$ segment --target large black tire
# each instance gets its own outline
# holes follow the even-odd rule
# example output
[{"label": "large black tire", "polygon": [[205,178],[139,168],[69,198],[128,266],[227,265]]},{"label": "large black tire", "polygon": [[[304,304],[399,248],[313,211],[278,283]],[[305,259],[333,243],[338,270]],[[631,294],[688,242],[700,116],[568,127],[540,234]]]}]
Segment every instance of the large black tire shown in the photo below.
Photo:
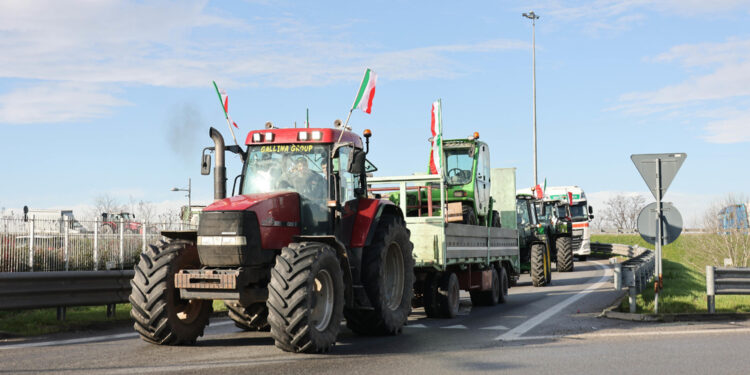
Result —
[{"label": "large black tire", "polygon": [[423,283],[423,302],[425,313],[428,318],[436,318],[440,317],[437,307],[438,286],[438,282],[440,278],[440,274],[434,272],[427,275]]},{"label": "large black tire", "polygon": [[547,276],[549,272],[548,264],[549,260],[547,256],[547,252],[546,247],[542,244],[532,244],[531,249],[530,272],[533,286],[540,287],[547,285]]},{"label": "large black tire", "polygon": [[499,299],[499,303],[505,303],[507,300],[509,284],[509,279],[508,274],[505,268],[502,265],[497,268],[499,272],[500,290]]},{"label": "large black tire", "polygon": [[462,215],[463,217],[462,222],[463,224],[472,225],[477,225],[477,218],[473,208],[469,205],[463,205],[462,208]]},{"label": "large black tire", "polygon": [[246,307],[241,305],[236,301],[224,301],[228,311],[228,315],[234,322],[237,327],[247,331],[270,331],[270,325],[268,322],[268,309],[265,303],[253,303]]},{"label": "large black tire", "polygon": [[552,253],[550,248],[545,246],[546,250],[546,264],[547,264],[545,276],[546,280],[546,284],[544,285],[550,285],[552,280]]},{"label": "large black tire", "polygon": [[501,218],[499,212],[493,210],[492,212],[493,216],[492,221],[492,227],[496,227],[498,228],[502,227],[501,220]]},{"label": "large black tire", "polygon": [[438,317],[445,318],[453,318],[457,315],[459,308],[459,300],[460,290],[457,276],[452,272],[449,271],[441,275],[438,285],[438,292],[436,295],[436,310]]},{"label": "large black tire", "polygon": [[344,314],[349,328],[356,333],[366,335],[392,335],[399,334],[406,322],[411,311],[411,303],[413,295],[414,275],[414,261],[412,255],[413,245],[409,240],[410,235],[401,219],[393,216],[385,216],[380,219],[372,244],[364,248],[362,263],[362,283],[374,310],[345,309]]},{"label": "large black tire", "polygon": [[130,316],[135,320],[134,327],[144,340],[155,344],[170,345],[194,344],[198,336],[202,336],[212,311],[212,300],[181,300],[179,291],[174,285],[174,276],[180,269],[191,268],[199,268],[200,264],[195,245],[191,242],[180,240],[167,242],[163,241],[157,246],[149,245],[146,252],[142,253],[140,261],[135,267],[135,275],[131,283],[132,289],[129,299],[132,305]]},{"label": "large black tire", "polygon": [[569,237],[558,237],[555,242],[556,252],[556,260],[557,270],[560,272],[572,272],[574,269],[573,255],[572,248],[572,239]]},{"label": "large black tire", "polygon": [[340,329],[340,323],[343,318],[344,288],[341,267],[335,250],[327,244],[313,242],[291,243],[283,248],[271,273],[271,280],[269,284],[269,297],[267,303],[272,336],[277,347],[285,351],[310,353],[327,352],[333,347]]},{"label": "large black tire", "polygon": [[501,287],[502,289],[500,278],[498,272],[493,266],[491,269],[492,274],[491,285],[491,289],[486,291],[474,290],[470,291],[471,300],[473,305],[478,306],[493,306],[498,304],[500,299],[500,295],[502,292]]}]

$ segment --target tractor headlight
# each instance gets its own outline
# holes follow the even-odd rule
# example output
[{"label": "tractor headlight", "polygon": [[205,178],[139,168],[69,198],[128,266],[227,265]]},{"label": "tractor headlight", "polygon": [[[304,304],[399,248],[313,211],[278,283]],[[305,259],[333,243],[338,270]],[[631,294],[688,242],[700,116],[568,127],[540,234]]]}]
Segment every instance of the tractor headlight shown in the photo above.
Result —
[{"label": "tractor headlight", "polygon": [[322,138],[322,132],[320,131],[313,131],[311,132],[312,140],[321,140]]},{"label": "tractor headlight", "polygon": [[304,131],[302,131],[298,133],[298,140],[301,141],[307,141],[308,139],[309,133]]},{"label": "tractor headlight", "polygon": [[252,138],[253,142],[261,142],[263,141],[263,137],[261,133],[254,133]]},{"label": "tractor headlight", "polygon": [[242,246],[247,244],[246,238],[243,236],[198,236],[197,243],[198,245],[211,246]]}]

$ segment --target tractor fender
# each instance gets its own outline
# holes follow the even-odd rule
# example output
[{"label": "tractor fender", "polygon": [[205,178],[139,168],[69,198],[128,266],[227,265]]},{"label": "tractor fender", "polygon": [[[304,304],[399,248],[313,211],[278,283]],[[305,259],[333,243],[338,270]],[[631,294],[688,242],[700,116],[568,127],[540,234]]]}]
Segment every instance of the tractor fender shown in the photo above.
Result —
[{"label": "tractor fender", "polygon": [[399,206],[388,200],[364,198],[359,200],[358,210],[352,233],[350,245],[351,248],[362,248],[371,244],[375,232],[381,218],[385,215],[392,215],[402,219],[402,221],[404,216]]},{"label": "tractor fender", "polygon": [[172,230],[168,231],[164,230],[166,231],[161,231],[161,235],[167,238],[177,240],[184,240],[192,242],[193,244],[197,243],[197,230]]}]

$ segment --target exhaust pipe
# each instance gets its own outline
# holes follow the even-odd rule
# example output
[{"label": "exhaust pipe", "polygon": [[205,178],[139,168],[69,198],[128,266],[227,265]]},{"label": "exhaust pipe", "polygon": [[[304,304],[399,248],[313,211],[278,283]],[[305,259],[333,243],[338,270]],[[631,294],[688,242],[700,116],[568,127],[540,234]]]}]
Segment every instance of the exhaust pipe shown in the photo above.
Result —
[{"label": "exhaust pipe", "polygon": [[214,199],[218,200],[226,198],[226,183],[225,150],[225,145],[223,137],[218,130],[212,127],[210,129],[210,136],[215,144],[215,156],[214,179]]}]

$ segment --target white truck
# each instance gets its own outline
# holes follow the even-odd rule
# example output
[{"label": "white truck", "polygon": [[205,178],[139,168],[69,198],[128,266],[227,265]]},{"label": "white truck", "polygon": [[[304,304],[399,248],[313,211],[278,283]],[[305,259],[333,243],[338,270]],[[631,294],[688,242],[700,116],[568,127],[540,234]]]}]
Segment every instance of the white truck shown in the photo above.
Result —
[{"label": "white truck", "polygon": [[578,186],[547,186],[544,192],[544,201],[550,201],[559,200],[568,203],[569,195],[572,196],[572,203],[570,206],[570,213],[572,216],[572,245],[574,255],[580,260],[585,261],[587,257],[591,253],[590,240],[590,221],[594,219],[592,207],[588,205],[587,199],[584,190]]}]

